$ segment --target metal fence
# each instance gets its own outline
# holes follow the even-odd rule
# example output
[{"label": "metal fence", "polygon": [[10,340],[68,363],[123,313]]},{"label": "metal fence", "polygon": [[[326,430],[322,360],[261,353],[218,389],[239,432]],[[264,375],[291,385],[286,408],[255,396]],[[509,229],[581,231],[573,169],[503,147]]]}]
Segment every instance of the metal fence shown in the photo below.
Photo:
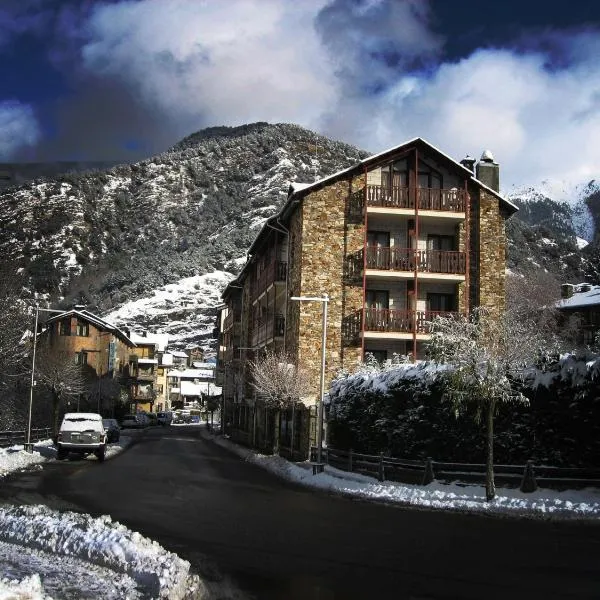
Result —
[{"label": "metal fence", "polygon": [[[27,436],[27,430],[21,430],[19,431],[0,431],[0,447],[4,448],[20,444],[25,444]],[[34,442],[52,438],[52,432],[51,428],[38,428],[36,429],[31,429],[31,441]]]},{"label": "metal fence", "polygon": [[[430,458],[422,460],[401,459],[387,456],[382,453],[377,455],[362,454],[328,447],[323,449],[322,455],[324,463],[341,470],[358,473],[378,478],[381,482],[386,480],[423,485],[435,480],[447,483],[453,482],[467,484],[485,482],[486,464],[455,463],[436,461]],[[524,488],[526,480],[531,485],[557,489],[568,489],[588,487],[600,487],[600,468],[565,468],[537,465],[530,461],[524,465],[494,465],[495,481],[502,486]],[[311,447],[311,460],[316,462],[317,448]]]}]

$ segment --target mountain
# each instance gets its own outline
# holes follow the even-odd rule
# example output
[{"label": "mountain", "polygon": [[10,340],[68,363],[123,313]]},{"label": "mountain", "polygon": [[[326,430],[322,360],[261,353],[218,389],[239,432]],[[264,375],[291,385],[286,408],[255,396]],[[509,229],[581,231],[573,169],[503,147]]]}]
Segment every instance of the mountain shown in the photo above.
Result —
[{"label": "mountain", "polygon": [[594,179],[585,184],[571,185],[564,182],[541,182],[539,186],[515,188],[506,193],[506,197],[519,207],[519,212],[507,223],[508,251],[508,267],[517,271],[525,271],[529,268],[542,268],[550,272],[561,282],[586,280],[596,284],[600,279],[600,272],[597,259],[600,242],[597,234],[600,223],[600,185]]},{"label": "mountain", "polygon": [[[73,172],[37,179],[0,192],[0,259],[10,275],[21,279],[25,293],[65,307],[77,302],[121,325],[168,332],[181,348],[197,344],[209,348],[212,344],[215,311],[221,291],[244,263],[246,251],[266,219],[277,211],[285,199],[289,182],[310,182],[351,165],[369,154],[353,146],[332,140],[295,125],[256,123],[237,127],[211,127],[188,136],[165,153],[134,164],[114,166],[101,171]],[[552,272],[560,282],[588,280],[600,284],[598,220],[600,213],[600,191],[594,181],[584,186],[565,188],[558,194],[548,184],[533,188],[514,188],[507,194],[522,210],[507,222],[509,269],[524,273],[541,268]]]},{"label": "mountain", "polygon": [[[123,324],[162,329],[165,324],[162,316],[133,309],[118,313],[113,312],[126,303],[142,298],[153,299],[155,292],[177,282],[187,291],[191,279],[215,272],[219,290],[239,270],[247,249],[265,220],[279,209],[287,194],[289,181],[308,182],[346,167],[367,156],[365,152],[294,125],[257,123],[234,128],[220,127],[206,129],[189,136],[163,154],[132,165],[120,165],[101,172],[70,173],[28,183],[0,194],[0,255],[15,275],[20,275],[30,295],[35,292],[52,303],[85,303],[90,310],[118,318]],[[201,303],[190,301],[172,313],[174,299],[159,293],[165,314],[170,314],[168,330],[174,322],[189,321],[191,313],[201,315],[195,339],[193,325],[178,329],[177,338],[181,344],[209,343],[208,316],[214,317],[218,294],[199,291]],[[201,289],[207,291],[203,281],[197,282]]]}]

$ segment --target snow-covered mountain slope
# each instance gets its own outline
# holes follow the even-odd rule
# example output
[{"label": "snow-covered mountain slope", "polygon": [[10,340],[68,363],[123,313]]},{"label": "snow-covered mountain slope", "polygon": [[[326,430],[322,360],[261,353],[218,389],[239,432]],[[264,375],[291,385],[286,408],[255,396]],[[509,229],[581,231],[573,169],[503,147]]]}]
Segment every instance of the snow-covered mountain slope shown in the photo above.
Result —
[{"label": "snow-covered mountain slope", "polygon": [[169,346],[184,348],[198,344],[210,347],[213,341],[213,330],[215,326],[216,308],[221,302],[220,296],[227,283],[233,279],[233,274],[221,271],[216,271],[206,274],[185,278],[157,289],[150,295],[126,303],[105,315],[107,320],[121,327],[137,330],[150,330],[157,333],[169,333]]}]

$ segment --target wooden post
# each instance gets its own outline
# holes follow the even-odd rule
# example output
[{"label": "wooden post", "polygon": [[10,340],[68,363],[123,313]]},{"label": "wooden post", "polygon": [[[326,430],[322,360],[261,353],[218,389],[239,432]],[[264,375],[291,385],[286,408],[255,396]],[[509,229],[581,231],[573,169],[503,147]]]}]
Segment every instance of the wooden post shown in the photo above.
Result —
[{"label": "wooden post", "polygon": [[348,459],[348,471],[351,472],[353,471],[353,450],[351,449],[349,450]]},{"label": "wooden post", "polygon": [[384,465],[384,453],[382,452],[380,453],[379,466],[379,481],[383,482],[385,480]]},{"label": "wooden post", "polygon": [[431,457],[427,457],[425,465],[423,477],[422,481],[422,485],[427,485],[433,481],[434,481],[435,477],[433,469],[433,462]]}]

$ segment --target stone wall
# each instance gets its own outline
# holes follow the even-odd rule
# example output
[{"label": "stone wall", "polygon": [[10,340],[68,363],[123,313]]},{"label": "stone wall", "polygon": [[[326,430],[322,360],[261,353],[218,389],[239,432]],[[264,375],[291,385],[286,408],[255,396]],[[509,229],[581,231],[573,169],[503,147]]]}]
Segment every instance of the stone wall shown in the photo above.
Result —
[{"label": "stone wall", "polygon": [[500,315],[505,311],[505,289],[506,245],[505,218],[501,212],[498,198],[481,189],[479,201],[479,234],[478,239],[479,245],[478,249],[479,257],[479,305],[489,310],[491,314]]},{"label": "stone wall", "polygon": [[[300,263],[301,267],[300,294],[306,296],[321,296],[325,293],[329,293],[325,389],[341,368],[352,369],[361,357],[361,348],[357,345],[346,345],[342,333],[344,319],[362,309],[363,299],[362,279],[356,280],[346,277],[348,261],[363,249],[365,233],[363,218],[357,219],[350,209],[351,198],[356,198],[364,188],[364,173],[354,178],[337,182],[316,191],[304,198],[302,205],[302,219],[301,250]],[[297,333],[296,344],[299,362],[308,372],[314,386],[311,391],[317,399],[319,388],[321,361],[322,329],[322,302],[302,302],[298,308],[292,307],[292,312],[297,311]],[[296,293],[298,283],[297,278],[292,281],[292,290]]]}]

